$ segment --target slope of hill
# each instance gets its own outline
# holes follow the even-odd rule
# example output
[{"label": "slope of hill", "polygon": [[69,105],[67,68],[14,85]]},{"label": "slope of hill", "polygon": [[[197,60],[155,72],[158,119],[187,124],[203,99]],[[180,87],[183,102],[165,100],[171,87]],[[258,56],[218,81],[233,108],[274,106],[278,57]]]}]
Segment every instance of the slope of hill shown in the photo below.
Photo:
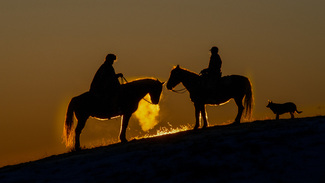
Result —
[{"label": "slope of hill", "polygon": [[214,126],[203,130],[179,132],[180,133],[151,138],[136,140],[123,144],[117,144],[58,155],[52,156],[41,160],[0,168],[0,182],[133,182],[265,182],[325,182],[325,117],[313,117],[311,118],[290,119],[275,121],[271,120],[246,123],[235,126]]}]

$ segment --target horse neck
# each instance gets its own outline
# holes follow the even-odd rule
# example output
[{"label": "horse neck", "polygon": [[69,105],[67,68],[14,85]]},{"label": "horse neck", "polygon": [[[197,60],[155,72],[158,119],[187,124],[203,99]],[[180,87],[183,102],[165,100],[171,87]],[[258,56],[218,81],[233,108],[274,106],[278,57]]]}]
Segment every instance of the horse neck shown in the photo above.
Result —
[{"label": "horse neck", "polygon": [[138,97],[139,95],[139,100],[140,100],[145,96],[152,90],[153,84],[153,80],[151,79],[142,79],[134,81],[131,83],[128,84],[135,84],[133,85],[137,88],[132,92],[135,92]]},{"label": "horse neck", "polygon": [[154,81],[151,79],[144,79],[141,86],[141,90],[143,97],[149,93],[150,93],[154,84]]},{"label": "horse neck", "polygon": [[200,76],[197,74],[187,70],[184,69],[183,68],[181,74],[183,75],[181,76],[182,80],[183,81],[181,81],[185,88],[189,91],[190,91],[197,88],[199,86],[200,82]]}]

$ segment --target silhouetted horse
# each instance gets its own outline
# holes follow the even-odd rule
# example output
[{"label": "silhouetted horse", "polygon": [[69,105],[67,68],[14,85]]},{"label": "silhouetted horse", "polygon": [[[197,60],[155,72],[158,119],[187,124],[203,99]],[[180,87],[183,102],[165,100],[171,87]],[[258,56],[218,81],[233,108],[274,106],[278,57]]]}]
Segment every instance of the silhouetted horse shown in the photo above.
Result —
[{"label": "silhouetted horse", "polygon": [[122,116],[121,121],[120,138],[121,142],[126,142],[126,129],[130,118],[133,113],[137,110],[139,101],[146,95],[149,93],[151,100],[153,104],[158,104],[162,90],[163,83],[155,79],[140,79],[121,85],[119,95],[118,102],[119,110],[111,111],[107,110],[107,104],[102,102],[98,102],[90,92],[86,92],[76,97],[72,98],[70,102],[67,110],[66,119],[64,127],[64,134],[67,146],[71,139],[73,124],[73,112],[76,117],[78,122],[75,131],[75,139],[74,146],[75,150],[80,150],[80,136],[81,132],[84,127],[87,120],[90,116],[102,119],[109,119],[113,117]]},{"label": "silhouetted horse", "polygon": [[253,97],[251,84],[248,78],[243,76],[235,75],[227,76],[220,78],[216,87],[214,87],[215,89],[211,90],[204,81],[202,77],[195,73],[185,69],[181,68],[178,65],[172,69],[169,79],[167,83],[167,89],[171,90],[181,82],[188,91],[189,91],[191,100],[194,104],[195,110],[196,123],[194,129],[198,129],[200,120],[200,115],[203,119],[204,124],[203,128],[207,127],[208,123],[206,117],[206,113],[205,104],[218,105],[223,104],[227,102],[233,98],[238,106],[238,113],[235,120],[234,124],[239,124],[241,119],[244,108],[242,102],[245,96],[244,104],[246,109],[246,116],[250,117],[253,103]]}]

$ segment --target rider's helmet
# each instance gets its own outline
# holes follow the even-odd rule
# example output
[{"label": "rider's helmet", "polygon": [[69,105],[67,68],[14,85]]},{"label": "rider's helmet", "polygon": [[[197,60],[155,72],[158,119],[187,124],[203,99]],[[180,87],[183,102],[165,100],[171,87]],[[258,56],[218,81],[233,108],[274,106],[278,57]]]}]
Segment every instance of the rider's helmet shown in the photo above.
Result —
[{"label": "rider's helmet", "polygon": [[218,53],[218,49],[219,51],[218,47],[214,46],[210,49],[211,53]]}]

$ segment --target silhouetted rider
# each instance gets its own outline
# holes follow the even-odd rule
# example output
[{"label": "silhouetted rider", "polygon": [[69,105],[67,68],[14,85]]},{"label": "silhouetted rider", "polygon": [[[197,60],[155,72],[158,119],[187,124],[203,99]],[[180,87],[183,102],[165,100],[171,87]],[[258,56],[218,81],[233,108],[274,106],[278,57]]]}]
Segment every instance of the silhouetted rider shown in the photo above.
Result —
[{"label": "silhouetted rider", "polygon": [[218,53],[219,49],[215,46],[210,49],[211,54],[208,68],[204,69],[200,72],[201,76],[203,77],[205,82],[208,86],[209,87],[215,87],[218,81],[221,77],[222,71],[221,73],[221,68],[222,62],[220,57]]},{"label": "silhouetted rider", "polygon": [[123,74],[121,73],[116,74],[114,68],[113,69],[113,64],[116,60],[116,56],[113,54],[108,54],[106,57],[105,61],[98,70],[95,75],[91,84],[89,92],[95,96],[95,97],[99,98],[104,101],[103,102],[111,104],[113,103],[115,105],[117,97],[119,90],[120,84],[118,80],[119,77],[123,77]]},{"label": "silhouetted rider", "polygon": [[218,53],[219,49],[215,46],[210,49],[211,54],[210,59],[210,60],[208,68],[202,70],[201,73],[202,75],[206,75],[210,78],[219,79],[221,76],[221,68],[222,62],[220,57]]}]

